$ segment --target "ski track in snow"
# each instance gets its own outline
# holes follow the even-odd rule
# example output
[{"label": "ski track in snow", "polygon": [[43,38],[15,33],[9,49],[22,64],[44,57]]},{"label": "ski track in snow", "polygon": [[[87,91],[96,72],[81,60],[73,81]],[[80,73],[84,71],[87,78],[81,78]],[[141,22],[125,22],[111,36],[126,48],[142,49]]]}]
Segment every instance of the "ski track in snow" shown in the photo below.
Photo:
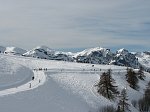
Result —
[{"label": "ski track in snow", "polygon": [[34,73],[34,80],[32,80],[28,82],[27,83],[17,87],[11,88],[4,90],[0,91],[0,96],[3,96],[13,94],[20,92],[34,89],[41,85],[43,85],[46,80],[46,74],[45,76],[44,71],[33,71]]}]

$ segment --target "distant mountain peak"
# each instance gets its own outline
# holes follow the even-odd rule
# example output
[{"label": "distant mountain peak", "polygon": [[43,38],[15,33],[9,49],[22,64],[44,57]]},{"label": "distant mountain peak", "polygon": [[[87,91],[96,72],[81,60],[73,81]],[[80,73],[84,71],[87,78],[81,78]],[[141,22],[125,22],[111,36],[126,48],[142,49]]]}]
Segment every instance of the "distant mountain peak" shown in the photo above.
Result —
[{"label": "distant mountain peak", "polygon": [[33,49],[42,49],[46,51],[49,51],[53,50],[54,52],[54,50],[46,46],[38,46]]},{"label": "distant mountain peak", "polygon": [[129,52],[127,49],[123,48],[118,50],[117,49],[117,54],[128,54]]},{"label": "distant mountain peak", "polygon": [[144,51],[143,53],[147,54],[145,55],[150,55],[150,51]]},{"label": "distant mountain peak", "polygon": [[112,53],[111,53],[110,49],[100,47],[97,47],[93,48],[87,49],[77,53],[74,57],[75,57],[77,62],[89,63],[93,63],[94,65],[94,63],[97,64],[108,64],[112,57]]},{"label": "distant mountain peak", "polygon": [[96,48],[92,48],[86,49],[80,52],[76,53],[75,57],[78,56],[87,56],[91,54],[93,52],[110,52],[110,49],[105,48],[101,47],[94,47]]}]

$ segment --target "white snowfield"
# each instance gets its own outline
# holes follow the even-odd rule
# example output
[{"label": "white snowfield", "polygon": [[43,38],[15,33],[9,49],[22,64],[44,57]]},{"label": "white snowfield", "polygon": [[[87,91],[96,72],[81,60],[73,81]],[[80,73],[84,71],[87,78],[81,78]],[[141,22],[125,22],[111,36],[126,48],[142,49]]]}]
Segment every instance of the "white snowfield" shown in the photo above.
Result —
[{"label": "white snowfield", "polygon": [[[126,81],[125,82],[126,67],[117,66],[111,65],[96,65],[92,66],[92,64],[87,64],[68,62],[47,60],[23,57],[21,56],[8,55],[0,54],[0,86],[0,104],[1,112],[97,112],[102,106],[111,105],[117,106],[117,101],[112,101],[108,100],[102,96],[98,95],[96,91],[95,85],[99,79],[100,75],[105,71],[110,68],[114,71],[112,77],[116,80],[116,84],[120,92],[123,88],[127,88],[127,91],[129,99],[129,103],[131,104],[130,109],[134,112],[139,112],[132,106],[131,101],[133,100],[137,100],[143,96],[144,90],[146,85],[150,80],[150,74],[145,72],[146,77],[144,81],[139,80],[139,84],[140,88],[138,92],[129,87]],[[31,79],[34,75],[34,80]],[[39,70],[40,67],[43,70]],[[47,68],[47,70],[43,69]]]},{"label": "white snowfield", "polygon": [[138,52],[137,57],[140,63],[146,67],[150,68],[150,55],[148,55],[144,53],[139,53]]},{"label": "white snowfield", "polygon": [[19,92],[30,90],[36,88],[41,85],[44,84],[45,80],[46,82],[46,77],[44,73],[45,72],[37,71],[35,72],[34,73],[34,77],[35,79],[25,83],[25,84],[18,86],[20,85],[15,85],[14,87],[0,91],[0,96],[2,96],[12,94]]}]

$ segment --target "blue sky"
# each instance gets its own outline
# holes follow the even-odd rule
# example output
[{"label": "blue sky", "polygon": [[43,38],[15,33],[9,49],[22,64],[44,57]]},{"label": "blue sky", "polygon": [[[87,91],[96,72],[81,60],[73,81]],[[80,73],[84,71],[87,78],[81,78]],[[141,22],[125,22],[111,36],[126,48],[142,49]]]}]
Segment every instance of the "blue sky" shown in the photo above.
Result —
[{"label": "blue sky", "polygon": [[16,46],[21,47],[25,49],[30,49],[36,46],[45,45],[51,48],[55,49],[74,50],[100,46],[107,47],[112,49],[127,48],[132,51],[144,51],[150,49],[150,12],[150,0],[87,0],[26,0],[0,0],[0,45],[5,46]]}]

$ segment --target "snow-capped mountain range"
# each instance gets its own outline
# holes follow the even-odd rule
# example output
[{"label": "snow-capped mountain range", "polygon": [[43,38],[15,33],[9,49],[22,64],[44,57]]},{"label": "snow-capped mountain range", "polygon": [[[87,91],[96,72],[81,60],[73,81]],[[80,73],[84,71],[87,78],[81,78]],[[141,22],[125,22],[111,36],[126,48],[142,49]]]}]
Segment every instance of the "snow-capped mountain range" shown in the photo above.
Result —
[{"label": "snow-capped mountain range", "polygon": [[79,62],[87,63],[100,64],[110,64],[122,66],[130,66],[128,67],[138,68],[140,65],[139,61],[138,63],[138,58],[136,58],[136,55],[131,53],[127,50],[126,49],[122,49],[118,50],[116,53],[111,52],[110,49],[103,48],[99,47],[96,48],[88,49],[76,54],[75,57],[76,61]]},{"label": "snow-capped mountain range", "polygon": [[124,49],[117,50],[114,54],[110,49],[99,47],[97,47],[83,50],[83,51],[76,53],[66,52],[56,51],[45,46],[39,46],[28,51],[24,50],[20,48],[14,47],[4,47],[0,46],[0,51],[1,53],[17,55],[21,55],[27,57],[32,57],[36,58],[52,60],[71,61],[83,63],[102,64],[108,65],[109,64],[122,66],[126,66],[134,68],[138,68],[142,65],[147,70],[149,70],[150,62],[150,52],[145,52],[131,53],[126,49],[122,48]]}]

